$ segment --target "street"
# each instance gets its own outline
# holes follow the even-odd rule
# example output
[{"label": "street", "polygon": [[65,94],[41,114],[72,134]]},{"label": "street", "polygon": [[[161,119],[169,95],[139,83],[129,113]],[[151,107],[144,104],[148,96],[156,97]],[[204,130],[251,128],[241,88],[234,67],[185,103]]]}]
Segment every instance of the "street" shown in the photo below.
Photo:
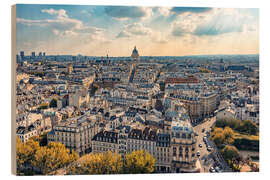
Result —
[{"label": "street", "polygon": [[[210,118],[206,118],[204,122],[194,127],[195,132],[198,134],[197,139],[197,146],[198,150],[200,153],[199,162],[200,160],[201,168],[202,166],[201,172],[209,172],[209,168],[213,166],[214,162],[213,158],[213,153],[208,151],[206,145],[203,140],[203,137],[206,136],[206,132],[211,131],[210,127],[211,128],[216,119],[215,115],[214,117]],[[202,146],[200,149],[199,144],[203,145]],[[204,129],[205,129],[203,133],[202,130]]]}]

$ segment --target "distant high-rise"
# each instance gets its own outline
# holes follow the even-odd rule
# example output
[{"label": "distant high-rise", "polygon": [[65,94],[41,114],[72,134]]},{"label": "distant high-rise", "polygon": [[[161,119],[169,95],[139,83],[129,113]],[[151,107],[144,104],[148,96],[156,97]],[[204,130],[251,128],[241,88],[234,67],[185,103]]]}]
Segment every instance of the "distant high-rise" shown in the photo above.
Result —
[{"label": "distant high-rise", "polygon": [[20,56],[21,60],[24,60],[24,51],[20,51]]},{"label": "distant high-rise", "polygon": [[20,60],[20,57],[17,53],[16,58],[16,59],[17,64]]},{"label": "distant high-rise", "polygon": [[110,64],[110,60],[108,54],[107,55],[107,59],[106,60],[107,62],[106,63],[107,65]]},{"label": "distant high-rise", "polygon": [[42,52],[39,52],[39,57],[41,57],[42,56]]},{"label": "distant high-rise", "polygon": [[32,57],[34,60],[35,56],[35,52],[32,52],[31,58]]},{"label": "distant high-rise", "polygon": [[45,52],[43,52],[43,56],[46,56]]}]

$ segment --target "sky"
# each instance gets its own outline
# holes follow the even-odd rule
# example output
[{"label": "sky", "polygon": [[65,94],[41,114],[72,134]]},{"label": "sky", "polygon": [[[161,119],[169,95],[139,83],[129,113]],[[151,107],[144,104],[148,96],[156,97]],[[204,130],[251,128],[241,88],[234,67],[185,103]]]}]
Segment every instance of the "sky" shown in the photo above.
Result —
[{"label": "sky", "polygon": [[235,8],[185,7],[148,7],[126,6],[99,6],[77,5],[44,5],[18,4],[16,7],[16,47],[17,53],[24,51],[26,55],[30,55],[31,51],[40,52],[46,52],[47,55],[71,55],[104,56],[108,54],[111,56],[130,56],[135,45],[140,55],[141,56],[175,56],[198,55],[225,54],[259,54],[259,9],[253,8],[246,9],[242,8]]}]

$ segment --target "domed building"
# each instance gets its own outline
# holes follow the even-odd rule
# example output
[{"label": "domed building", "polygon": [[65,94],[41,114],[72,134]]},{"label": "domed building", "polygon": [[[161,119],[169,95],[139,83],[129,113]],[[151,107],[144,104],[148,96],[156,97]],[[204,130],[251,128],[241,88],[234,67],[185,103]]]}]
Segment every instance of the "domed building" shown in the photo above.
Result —
[{"label": "domed building", "polygon": [[139,63],[140,59],[139,53],[138,52],[136,48],[136,45],[133,50],[131,55],[132,61],[135,61],[137,65]]}]

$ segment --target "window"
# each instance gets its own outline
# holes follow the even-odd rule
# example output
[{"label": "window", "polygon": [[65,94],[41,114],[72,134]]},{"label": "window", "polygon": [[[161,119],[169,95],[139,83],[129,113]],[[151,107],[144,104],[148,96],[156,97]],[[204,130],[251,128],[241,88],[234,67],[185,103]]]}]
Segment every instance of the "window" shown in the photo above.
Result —
[{"label": "window", "polygon": [[176,147],[173,147],[173,156],[176,156]]}]

